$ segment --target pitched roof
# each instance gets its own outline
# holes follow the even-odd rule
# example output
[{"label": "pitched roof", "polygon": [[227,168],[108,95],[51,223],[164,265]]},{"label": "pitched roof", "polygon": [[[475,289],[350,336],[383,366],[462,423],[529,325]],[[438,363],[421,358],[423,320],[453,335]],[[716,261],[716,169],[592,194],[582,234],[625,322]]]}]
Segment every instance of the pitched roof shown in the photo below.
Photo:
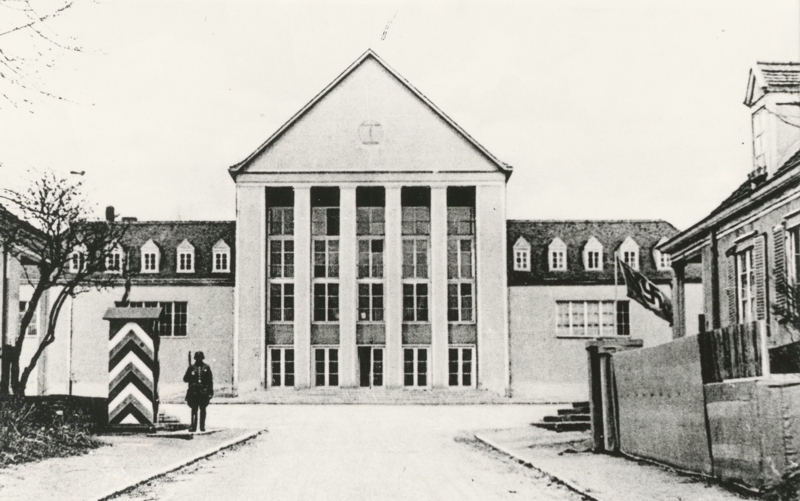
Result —
[{"label": "pitched roof", "polygon": [[[137,277],[143,279],[150,277],[154,280],[168,278],[195,279],[209,278],[233,280],[235,263],[231,258],[231,273],[221,274],[212,272],[213,258],[213,246],[220,240],[224,240],[231,249],[231,256],[235,255],[235,245],[236,225],[235,221],[146,221],[142,222],[131,222],[121,242],[130,260],[131,270],[137,273],[141,270],[141,247],[151,239],[160,249],[159,273],[154,275],[142,274]],[[177,273],[177,250],[183,241],[187,241],[194,247],[195,257],[195,273]]]},{"label": "pitched roof", "polygon": [[266,149],[296,122],[355,70],[368,59],[373,59],[440,117],[489,160],[496,165],[501,172],[505,173],[507,177],[511,175],[512,167],[499,160],[458,125],[409,82],[386,63],[372,50],[369,49],[285,123],[251,154],[243,160],[229,168],[230,175],[235,179],[238,174],[242,172],[250,162]]},{"label": "pitched roof", "polygon": [[41,249],[42,244],[41,232],[27,221],[21,219],[0,204],[0,244],[3,244],[4,235],[12,239],[12,246],[17,253],[22,254],[31,259],[36,259],[36,249]]},{"label": "pitched roof", "polygon": [[767,93],[784,92],[800,92],[800,63],[794,62],[757,62],[750,72],[745,100],[746,106],[751,106],[763,95]]},{"label": "pitched roof", "polygon": [[[662,237],[669,237],[678,233],[677,229],[668,222],[656,220],[508,220],[507,225],[507,269],[509,286],[608,284],[614,284],[614,251],[630,236],[639,246],[639,271],[656,283],[670,283],[672,272],[658,270],[653,256],[653,251]],[[591,237],[595,237],[603,246],[603,271],[586,271],[583,261],[583,249]],[[550,271],[548,264],[548,247],[556,236],[567,244],[567,271]],[[513,245],[521,236],[531,244],[531,271],[514,271],[513,266]],[[689,281],[699,281],[699,270],[688,269],[687,273]],[[619,283],[623,285],[624,281],[620,276]]]}]

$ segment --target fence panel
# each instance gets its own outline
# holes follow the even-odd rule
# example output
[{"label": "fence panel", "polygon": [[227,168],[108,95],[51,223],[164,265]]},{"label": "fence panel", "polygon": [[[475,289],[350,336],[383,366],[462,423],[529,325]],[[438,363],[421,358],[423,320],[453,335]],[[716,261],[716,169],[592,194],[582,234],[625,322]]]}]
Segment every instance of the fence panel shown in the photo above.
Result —
[{"label": "fence panel", "polygon": [[728,380],[763,376],[765,371],[768,372],[763,354],[767,325],[763,322],[754,322],[745,324],[737,324],[698,335],[702,354],[702,361],[703,379],[705,383],[716,383]]},{"label": "fence panel", "polygon": [[653,347],[616,353],[612,356],[618,397],[620,450],[625,453],[656,460],[693,472],[711,474],[711,460],[705,423],[704,394],[699,341],[696,335]]}]

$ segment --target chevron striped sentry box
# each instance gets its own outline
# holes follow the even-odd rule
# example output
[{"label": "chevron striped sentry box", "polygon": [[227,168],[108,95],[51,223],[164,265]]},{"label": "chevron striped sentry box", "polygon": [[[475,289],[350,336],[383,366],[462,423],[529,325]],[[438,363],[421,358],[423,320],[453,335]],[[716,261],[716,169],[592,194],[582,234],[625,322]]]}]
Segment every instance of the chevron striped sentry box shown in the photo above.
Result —
[{"label": "chevron striped sentry box", "polygon": [[161,308],[138,308],[117,307],[108,309],[103,319],[110,321],[109,336],[109,371],[108,424],[113,427],[149,428],[154,425],[157,412],[158,352],[159,339],[155,327],[161,312]]}]

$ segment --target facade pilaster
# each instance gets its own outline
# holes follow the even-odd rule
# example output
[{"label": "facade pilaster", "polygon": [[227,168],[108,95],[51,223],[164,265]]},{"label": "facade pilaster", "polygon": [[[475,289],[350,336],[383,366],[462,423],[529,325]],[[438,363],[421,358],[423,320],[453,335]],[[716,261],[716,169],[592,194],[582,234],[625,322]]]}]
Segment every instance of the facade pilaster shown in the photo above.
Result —
[{"label": "facade pilaster", "polygon": [[295,382],[295,388],[308,388],[311,384],[311,240],[311,213],[310,186],[306,185],[294,186],[294,238],[295,266],[294,270],[295,306],[294,330]]},{"label": "facade pilaster", "polygon": [[431,385],[435,388],[447,387],[448,325],[447,306],[447,189],[443,187],[431,187],[431,228],[430,243],[431,281],[429,302],[431,326],[431,361],[429,370],[431,375]]},{"label": "facade pilaster", "polygon": [[356,281],[357,265],[356,204],[356,190],[354,186],[341,186],[340,191],[340,248],[339,263],[340,283],[339,292],[340,296],[339,329],[339,375],[341,387],[357,387],[359,383],[357,372],[356,330],[358,297]]},{"label": "facade pilaster", "polygon": [[385,354],[385,385],[390,388],[403,387],[402,340],[402,240],[401,230],[402,222],[401,189],[398,185],[385,188],[385,254],[384,258],[385,280]]}]

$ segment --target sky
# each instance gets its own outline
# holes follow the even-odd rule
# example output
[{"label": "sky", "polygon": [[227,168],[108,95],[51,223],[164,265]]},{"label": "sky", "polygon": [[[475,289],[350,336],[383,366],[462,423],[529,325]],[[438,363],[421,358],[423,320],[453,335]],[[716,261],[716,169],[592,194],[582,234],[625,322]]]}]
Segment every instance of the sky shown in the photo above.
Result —
[{"label": "sky", "polygon": [[[755,61],[800,61],[800,0],[549,1],[301,2],[240,1],[142,1],[77,0],[74,6],[41,28],[64,49],[22,31],[0,37],[0,50],[35,51],[30,63],[40,88],[56,97],[14,88],[0,78],[0,94],[12,95],[13,102],[0,100],[0,187],[19,188],[47,169],[66,175],[77,171],[100,216],[105,205],[115,205],[118,214],[146,219],[214,220],[235,218],[235,188],[226,168],[243,159],[364,52],[369,47],[499,159],[515,167],[507,188],[507,215],[514,219],[665,219],[683,230],[706,215],[745,179],[752,163],[749,110],[743,105],[748,73]],[[43,45],[47,56],[36,57]]]}]

